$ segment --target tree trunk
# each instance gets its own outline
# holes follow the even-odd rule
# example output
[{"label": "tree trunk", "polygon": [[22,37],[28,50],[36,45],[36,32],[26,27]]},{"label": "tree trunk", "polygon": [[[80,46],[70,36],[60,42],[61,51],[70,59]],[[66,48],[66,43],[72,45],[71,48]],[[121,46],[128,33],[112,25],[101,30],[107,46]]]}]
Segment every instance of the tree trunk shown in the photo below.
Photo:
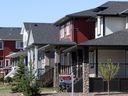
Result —
[{"label": "tree trunk", "polygon": [[108,79],[107,83],[108,81],[108,96],[110,96],[110,81]]}]

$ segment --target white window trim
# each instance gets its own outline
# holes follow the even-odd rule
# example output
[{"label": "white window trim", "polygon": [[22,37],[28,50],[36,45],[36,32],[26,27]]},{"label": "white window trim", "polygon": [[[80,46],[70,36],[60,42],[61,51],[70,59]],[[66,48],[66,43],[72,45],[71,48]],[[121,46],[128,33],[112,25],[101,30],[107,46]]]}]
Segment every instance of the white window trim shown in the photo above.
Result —
[{"label": "white window trim", "polygon": [[24,43],[21,41],[16,41],[16,49],[23,49],[23,45],[22,47],[20,46],[19,48],[17,44],[20,42],[21,44],[21,42]]},{"label": "white window trim", "polygon": [[97,18],[97,36],[100,36],[101,34],[101,17],[99,15]]},{"label": "white window trim", "polygon": [[70,30],[71,32],[70,28],[71,30],[70,23],[71,22],[67,22],[66,27],[66,35],[70,35]]},{"label": "white window trim", "polygon": [[0,50],[3,50],[4,47],[3,46],[4,46],[3,41],[0,41],[0,43],[2,43],[2,48],[0,48]]},{"label": "white window trim", "polygon": [[64,25],[62,25],[60,29],[60,38],[64,38]]}]

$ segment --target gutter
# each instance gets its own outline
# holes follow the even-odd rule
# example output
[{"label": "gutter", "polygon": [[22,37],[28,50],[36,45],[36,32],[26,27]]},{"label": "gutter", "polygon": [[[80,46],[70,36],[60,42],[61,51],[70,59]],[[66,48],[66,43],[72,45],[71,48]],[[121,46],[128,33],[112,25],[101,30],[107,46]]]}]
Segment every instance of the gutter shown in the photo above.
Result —
[{"label": "gutter", "polygon": [[68,48],[62,51],[65,53],[69,52],[77,48],[77,45],[75,45],[73,46]]}]

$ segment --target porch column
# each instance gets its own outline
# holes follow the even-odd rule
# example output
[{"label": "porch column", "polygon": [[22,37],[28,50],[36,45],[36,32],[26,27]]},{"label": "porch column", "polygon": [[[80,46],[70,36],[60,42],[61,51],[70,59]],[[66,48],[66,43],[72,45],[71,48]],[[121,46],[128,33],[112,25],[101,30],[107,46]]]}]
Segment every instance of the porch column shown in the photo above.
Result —
[{"label": "porch column", "polygon": [[88,96],[89,94],[89,64],[88,61],[89,63],[88,56],[88,48],[83,48],[83,96]]},{"label": "porch column", "polygon": [[89,64],[87,63],[83,63],[83,96],[89,96]]},{"label": "porch column", "polygon": [[28,57],[27,55],[28,60],[27,65],[28,69],[30,66],[29,67],[30,59],[30,52],[29,49],[27,53]]},{"label": "porch column", "polygon": [[33,49],[30,49],[30,60],[33,64]]},{"label": "porch column", "polygon": [[36,73],[35,74],[36,77],[38,74],[38,47],[36,45],[34,51],[35,52],[35,56],[34,67]]},{"label": "porch column", "polygon": [[80,77],[79,76],[79,61],[78,63],[79,59],[79,55],[78,57],[79,53],[78,55],[78,50],[76,50],[76,54],[77,58],[75,59],[77,59],[76,70],[76,78]]},{"label": "porch column", "polygon": [[98,49],[96,49],[96,77],[98,77]]},{"label": "porch column", "polygon": [[69,67],[68,65],[68,69],[67,72],[68,70],[68,75],[71,75],[72,70],[73,72],[72,68],[73,70],[72,60],[72,56],[70,52],[67,53],[67,58],[68,62],[67,60]]},{"label": "porch column", "polygon": [[59,78],[58,65],[60,62],[60,55],[57,49],[55,49],[55,55],[54,64],[55,62],[54,69],[54,86],[56,89],[59,85]]}]

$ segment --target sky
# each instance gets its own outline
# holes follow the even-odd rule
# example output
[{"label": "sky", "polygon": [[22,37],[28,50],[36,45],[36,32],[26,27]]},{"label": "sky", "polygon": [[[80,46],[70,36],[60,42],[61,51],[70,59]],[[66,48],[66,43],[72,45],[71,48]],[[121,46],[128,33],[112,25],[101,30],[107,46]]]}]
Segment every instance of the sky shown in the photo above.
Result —
[{"label": "sky", "polygon": [[[24,21],[25,22],[32,22],[49,23],[53,23],[60,19],[66,15],[73,13],[78,12],[99,6],[104,3],[108,1],[109,0],[0,0],[0,27],[22,27]],[[120,0],[120,1],[124,1],[124,0]],[[125,0],[126,1],[128,1],[128,0]],[[119,0],[116,0],[117,1]]]}]

